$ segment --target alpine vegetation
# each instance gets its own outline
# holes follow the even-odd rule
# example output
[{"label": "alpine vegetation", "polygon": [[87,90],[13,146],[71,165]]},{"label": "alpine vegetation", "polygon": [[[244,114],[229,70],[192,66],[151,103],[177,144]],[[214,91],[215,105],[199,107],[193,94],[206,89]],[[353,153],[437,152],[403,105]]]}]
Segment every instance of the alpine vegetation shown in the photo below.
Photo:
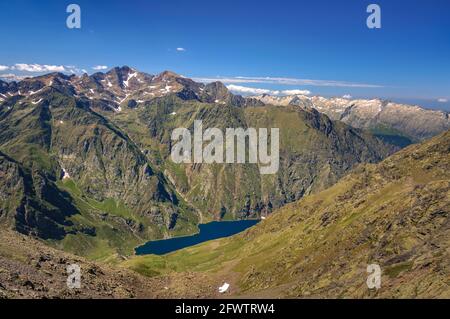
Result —
[{"label": "alpine vegetation", "polygon": [[[279,169],[279,128],[271,128],[270,133],[270,153],[269,155],[268,128],[259,128],[258,132],[255,128],[227,128],[225,131],[225,146],[223,131],[217,128],[208,128],[203,133],[203,125],[202,121],[194,121],[194,134],[193,139],[190,131],[186,128],[177,128],[172,133],[172,140],[176,144],[172,147],[171,154],[172,161],[178,164],[183,163],[202,163],[211,164],[213,163],[242,164],[246,163],[248,153],[248,164],[259,164],[259,170],[262,175],[276,174]],[[248,152],[246,147],[248,138]]]}]

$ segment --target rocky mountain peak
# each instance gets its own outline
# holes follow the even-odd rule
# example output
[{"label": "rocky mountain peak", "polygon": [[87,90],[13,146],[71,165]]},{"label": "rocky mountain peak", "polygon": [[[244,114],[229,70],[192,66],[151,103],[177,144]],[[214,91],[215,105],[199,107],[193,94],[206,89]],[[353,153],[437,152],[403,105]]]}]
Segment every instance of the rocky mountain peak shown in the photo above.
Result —
[{"label": "rocky mountain peak", "polygon": [[214,81],[216,82],[212,82],[206,85],[206,89],[218,91],[228,92],[228,90],[226,86],[223,83],[219,81]]},{"label": "rocky mountain peak", "polygon": [[155,76],[154,81],[158,81],[156,82],[163,81],[172,81],[183,77],[178,74],[174,72],[166,70]]},{"label": "rocky mountain peak", "polygon": [[230,92],[227,88],[222,82],[217,81],[207,84],[205,87],[205,91],[207,92],[217,99],[225,99],[229,96]]},{"label": "rocky mountain peak", "polygon": [[133,69],[128,66],[123,66],[121,67],[115,67],[106,73],[107,74],[115,74],[121,76],[126,76],[130,73],[133,72]]}]

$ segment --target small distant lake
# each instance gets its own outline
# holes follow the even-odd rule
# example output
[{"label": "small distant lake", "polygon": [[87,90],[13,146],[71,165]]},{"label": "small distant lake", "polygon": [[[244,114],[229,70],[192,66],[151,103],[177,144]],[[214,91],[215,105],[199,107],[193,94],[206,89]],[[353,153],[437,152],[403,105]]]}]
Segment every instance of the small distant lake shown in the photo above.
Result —
[{"label": "small distant lake", "polygon": [[239,233],[255,225],[261,221],[259,220],[244,220],[240,221],[228,221],[214,222],[199,225],[200,232],[196,235],[172,238],[163,240],[151,241],[135,249],[137,255],[147,255],[149,254],[162,255],[181,249],[199,244],[207,241],[231,236]]}]

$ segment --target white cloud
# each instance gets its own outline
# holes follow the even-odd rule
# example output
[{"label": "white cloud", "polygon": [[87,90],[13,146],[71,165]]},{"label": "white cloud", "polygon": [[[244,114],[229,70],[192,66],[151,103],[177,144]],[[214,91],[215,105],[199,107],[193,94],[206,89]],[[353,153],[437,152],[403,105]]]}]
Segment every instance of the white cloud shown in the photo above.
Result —
[{"label": "white cloud", "polygon": [[98,65],[91,68],[94,70],[104,70],[108,69],[108,66],[102,65]]},{"label": "white cloud", "polygon": [[347,99],[352,99],[352,96],[349,94],[345,94],[347,95],[343,95],[342,98]]},{"label": "white cloud", "polygon": [[71,65],[67,65],[69,66],[65,66],[67,72],[74,74],[79,74],[83,71],[81,70],[75,66]]},{"label": "white cloud", "polygon": [[19,63],[14,65],[11,69],[20,71],[33,72],[63,72],[67,70],[61,65],[50,65],[30,64]]},{"label": "white cloud", "polygon": [[230,84],[232,85],[228,85],[227,87],[230,91],[247,94],[252,94],[256,95],[263,94],[272,94],[273,91],[266,89],[255,88],[247,87],[236,85]]},{"label": "white cloud", "polygon": [[438,102],[441,103],[447,103],[448,101],[448,99],[442,98],[438,99]]},{"label": "white cloud", "polygon": [[180,47],[176,48],[176,51],[181,52],[187,51],[185,50],[187,49]]},{"label": "white cloud", "polygon": [[297,89],[293,90],[282,90],[284,91],[258,88],[248,87],[231,84],[226,87],[231,91],[247,95],[259,95],[263,94],[276,95],[307,95],[311,94],[311,92],[307,90],[301,90]]},{"label": "white cloud", "polygon": [[312,93],[308,90],[302,90],[297,89],[293,90],[285,90],[281,92],[284,95],[309,95]]},{"label": "white cloud", "polygon": [[0,71],[11,70],[13,73],[4,74],[0,74],[0,78],[5,80],[12,81],[19,81],[31,76],[26,73],[42,73],[61,72],[75,74],[80,74],[86,70],[80,70],[77,66],[71,65],[57,65],[39,64],[17,63],[9,66],[0,65]]},{"label": "white cloud", "polygon": [[26,78],[26,76],[19,76],[14,74],[8,73],[10,74],[0,74],[0,79],[2,79],[8,81],[20,81]]},{"label": "white cloud", "polygon": [[384,86],[379,85],[360,83],[356,83],[343,81],[327,80],[321,80],[303,79],[295,78],[273,77],[246,77],[240,76],[238,77],[227,77],[205,78],[194,78],[194,80],[207,83],[216,81],[220,81],[227,84],[254,83],[272,84],[285,85],[299,85],[335,87],[349,87],[372,88],[380,88]]}]

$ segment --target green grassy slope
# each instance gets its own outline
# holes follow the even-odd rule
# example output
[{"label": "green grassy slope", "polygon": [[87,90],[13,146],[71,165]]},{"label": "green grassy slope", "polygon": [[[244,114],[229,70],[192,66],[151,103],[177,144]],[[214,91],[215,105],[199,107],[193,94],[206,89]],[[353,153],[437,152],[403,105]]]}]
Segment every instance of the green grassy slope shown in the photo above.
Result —
[{"label": "green grassy slope", "polygon": [[[148,276],[178,276],[189,273],[210,278],[204,285],[204,295],[211,294],[209,282],[219,284],[224,281],[232,283],[231,295],[253,297],[390,297],[450,297],[449,266],[450,222],[449,218],[450,202],[450,131],[421,144],[411,146],[390,157],[379,164],[360,166],[329,189],[286,206],[255,227],[237,236],[205,243],[163,256],[140,256],[125,262],[124,266]],[[370,264],[379,264],[382,270],[382,288],[377,291],[368,289],[366,285],[366,267]]]}]

